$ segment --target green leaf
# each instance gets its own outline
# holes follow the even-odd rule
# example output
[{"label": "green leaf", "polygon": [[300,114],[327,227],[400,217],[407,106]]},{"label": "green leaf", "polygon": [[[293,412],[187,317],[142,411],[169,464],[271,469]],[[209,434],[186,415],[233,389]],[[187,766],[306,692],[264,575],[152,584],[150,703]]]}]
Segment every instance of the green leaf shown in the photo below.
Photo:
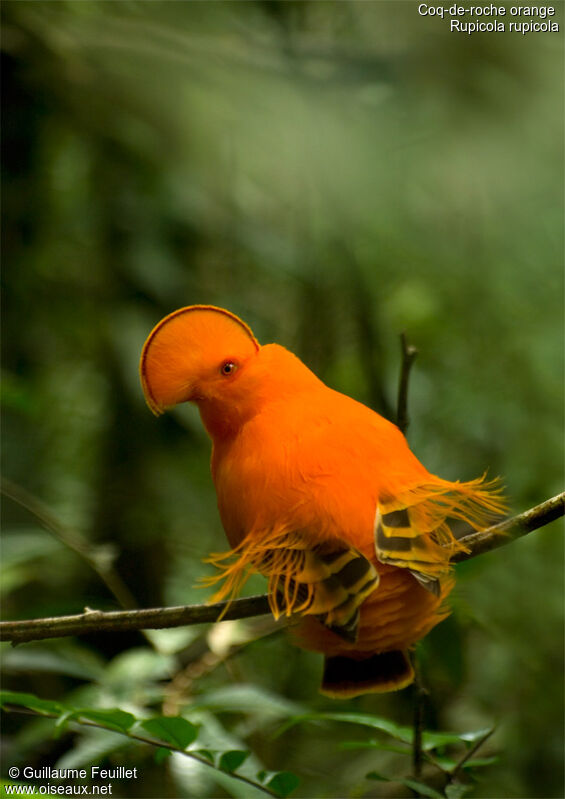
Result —
[{"label": "green leaf", "polygon": [[485,728],[475,731],[471,731],[460,734],[459,737],[463,742],[473,743],[482,738],[486,738],[491,735],[495,728]]},{"label": "green leaf", "polygon": [[[232,799],[266,799],[266,790],[264,786],[257,782],[244,782],[237,779],[236,775],[225,772],[215,769],[212,774],[208,774],[214,782],[223,789],[219,795],[232,797]],[[188,792],[181,796],[195,796],[194,789],[194,779],[188,780]],[[197,796],[218,796],[218,792],[210,788],[207,793],[197,794]]]},{"label": "green leaf", "polygon": [[59,703],[55,701],[41,699],[31,694],[7,691],[0,691],[0,704],[3,708],[8,704],[25,707],[41,714],[54,714],[58,716],[66,709]]},{"label": "green leaf", "polygon": [[196,750],[191,750],[191,753],[198,755],[212,764],[216,763],[215,762],[215,757],[214,753],[210,750],[206,749],[200,749]]},{"label": "green leaf", "polygon": [[495,764],[501,759],[495,755],[489,757],[472,759],[465,762],[462,767],[464,769],[469,769],[480,768]]},{"label": "green leaf", "polygon": [[223,713],[227,712],[244,713],[249,716],[255,714],[262,718],[272,719],[291,716],[301,712],[302,708],[298,703],[290,701],[271,692],[253,685],[241,684],[226,687],[198,696],[190,706],[196,709],[205,709]]},{"label": "green leaf", "polygon": [[64,551],[64,545],[54,537],[46,535],[44,530],[36,528],[18,527],[11,530],[5,529],[2,546],[2,569],[25,563],[37,558],[52,557]]},{"label": "green leaf", "polygon": [[[483,758],[473,758],[462,763],[462,769],[471,770],[475,768],[480,768],[492,765],[495,763],[499,762],[499,757],[495,755]],[[452,771],[459,766],[460,760],[452,757],[447,757],[436,755],[435,758],[435,762],[442,768],[447,771]]]},{"label": "green leaf", "polygon": [[0,704],[4,706],[10,704],[26,707],[40,714],[52,714],[58,717],[57,726],[63,728],[72,718],[89,720],[108,729],[126,733],[136,720],[133,715],[119,709],[72,708],[51,700],[43,700],[30,694],[4,691],[0,693]]},{"label": "green leaf", "polygon": [[379,730],[405,743],[411,744],[413,732],[412,728],[398,725],[390,720],[380,717],[367,714],[357,713],[337,713],[321,713],[307,714],[295,717],[282,727],[279,733],[289,728],[294,725],[307,721],[334,721],[352,723],[357,724]]},{"label": "green leaf", "polygon": [[389,782],[391,779],[375,771],[371,771],[365,775],[366,779]]},{"label": "green leaf", "polygon": [[261,771],[256,776],[262,784],[269,788],[280,797],[287,797],[298,787],[300,780],[296,775],[288,771],[274,772]]},{"label": "green leaf", "polygon": [[[413,728],[399,725],[382,717],[361,713],[335,712],[337,713],[315,713],[296,716],[291,719],[279,729],[278,734],[281,734],[292,726],[307,721],[334,721],[352,723],[379,730],[404,743],[412,745],[413,736]],[[490,731],[484,729],[474,732],[456,733],[446,732],[424,731],[422,735],[422,747],[426,751],[451,744],[471,743],[487,735]]]},{"label": "green leaf", "polygon": [[198,627],[183,627],[170,629],[154,630],[147,630],[144,634],[151,642],[157,651],[162,655],[172,655],[184,649],[195,640],[198,636],[202,634]]},{"label": "green leaf", "polygon": [[423,731],[422,736],[422,748],[426,751],[449,745],[456,745],[461,744],[462,740],[461,735],[457,733],[441,732]]},{"label": "green leaf", "polygon": [[155,753],[154,759],[157,764],[161,764],[168,758],[172,755],[172,751],[164,747],[158,747]]},{"label": "green leaf", "polygon": [[68,725],[69,721],[71,721],[75,715],[75,712],[72,710],[67,710],[60,715],[55,724],[56,736],[61,735],[66,729]]},{"label": "green leaf", "polygon": [[345,750],[366,749],[376,749],[383,751],[393,752],[405,755],[409,753],[410,749],[406,747],[402,747],[398,745],[391,745],[375,739],[372,739],[367,741],[343,741],[338,743],[338,747]]},{"label": "green leaf", "polygon": [[90,681],[102,678],[104,674],[104,661],[85,647],[74,642],[66,641],[58,641],[47,644],[43,643],[30,643],[23,647],[11,648],[7,651],[2,651],[2,665],[3,671],[12,673],[47,672],[67,675]]},{"label": "green leaf", "polygon": [[135,716],[119,709],[108,709],[82,708],[73,710],[73,716],[88,720],[107,728],[116,731],[126,733],[136,721]]},{"label": "green leaf", "polygon": [[152,735],[159,739],[167,742],[183,750],[188,746],[196,739],[198,732],[198,727],[180,716],[174,717],[164,717],[156,717],[143,721],[140,726]]},{"label": "green leaf", "polygon": [[470,731],[461,733],[441,732],[436,732],[424,731],[423,736],[423,740],[425,744],[424,748],[428,749],[447,745],[464,743],[465,745],[474,743],[479,740],[488,738],[490,734],[494,731],[494,728],[486,728],[475,731]]},{"label": "green leaf", "polygon": [[433,788],[419,781],[408,778],[407,777],[406,779],[398,780],[397,781],[422,795],[431,799],[444,799],[443,795]]},{"label": "green leaf", "polygon": [[472,789],[472,785],[466,785],[458,782],[447,784],[445,791],[445,796],[449,799],[461,799]]},{"label": "green leaf", "polygon": [[136,686],[144,686],[151,681],[170,679],[174,669],[173,657],[153,651],[147,647],[139,647],[119,654],[109,664],[103,677],[104,685],[131,687],[134,691]]},{"label": "green leaf", "polygon": [[134,741],[120,733],[105,729],[93,727],[84,727],[72,748],[66,751],[59,759],[56,764],[56,768],[81,768],[86,767],[93,763],[97,763],[107,757],[112,757],[136,745]]},{"label": "green leaf", "polygon": [[464,743],[465,745],[473,743],[487,737],[493,732],[494,728],[484,728],[479,730],[460,733],[442,732],[436,732],[424,731],[423,736],[424,748],[429,749],[447,745]]},{"label": "green leaf", "polygon": [[427,751],[433,749],[444,746],[463,743],[468,748],[472,744],[483,739],[486,740],[493,732],[495,728],[486,728],[475,731],[470,731],[462,733],[434,732],[424,732],[422,737],[423,743],[423,749]]},{"label": "green leaf", "polygon": [[246,750],[231,750],[222,753],[219,760],[218,767],[223,771],[231,773],[241,766],[244,761],[249,757],[250,752]]}]

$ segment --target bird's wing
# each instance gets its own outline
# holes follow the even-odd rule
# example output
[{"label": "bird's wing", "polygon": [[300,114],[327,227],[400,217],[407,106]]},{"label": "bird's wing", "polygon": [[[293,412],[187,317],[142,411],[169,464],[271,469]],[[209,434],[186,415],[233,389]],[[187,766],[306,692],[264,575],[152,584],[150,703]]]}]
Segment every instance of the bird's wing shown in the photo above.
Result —
[{"label": "bird's wing", "polygon": [[406,508],[385,512],[378,507],[375,520],[375,546],[377,558],[383,563],[409,569],[420,584],[436,596],[440,595],[440,577],[447,571],[450,556],[438,546],[429,535],[419,533],[410,518],[410,510]]},{"label": "bird's wing", "polygon": [[269,578],[269,598],[274,617],[295,614],[315,616],[328,628],[344,639],[353,642],[357,640],[359,621],[359,607],[365,599],[378,585],[379,577],[374,565],[357,550],[339,541],[315,545],[307,542],[306,537],[294,532],[279,532],[267,535],[247,537],[238,548],[224,555],[213,555],[207,560],[222,569],[222,573],[208,580],[209,585],[223,579],[224,584],[211,601],[217,601],[236,594],[252,571],[257,571]]},{"label": "bird's wing", "polygon": [[464,546],[455,538],[448,523],[449,519],[463,520],[476,530],[485,525],[491,518],[504,510],[504,504],[497,481],[487,482],[482,478],[467,482],[450,482],[434,477],[432,482],[417,486],[392,499],[380,502],[376,512],[374,530],[376,555],[380,562],[409,569],[421,585],[434,594],[439,596],[441,589],[440,580],[448,573],[450,560],[455,552],[465,550]]}]

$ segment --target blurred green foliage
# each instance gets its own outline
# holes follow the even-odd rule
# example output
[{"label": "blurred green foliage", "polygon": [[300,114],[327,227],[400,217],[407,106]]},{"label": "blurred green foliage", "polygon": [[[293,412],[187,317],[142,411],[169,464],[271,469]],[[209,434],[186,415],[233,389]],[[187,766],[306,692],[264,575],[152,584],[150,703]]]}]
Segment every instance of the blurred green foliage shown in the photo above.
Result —
[{"label": "blurred green foliage", "polygon": [[[3,146],[3,474],[46,502],[63,529],[79,531],[93,552],[110,559],[140,606],[204,602],[207,594],[193,586],[206,569],[200,558],[225,547],[208,470],[209,445],[193,408],[181,408],[156,421],[143,404],[136,366],[145,336],[161,316],[182,305],[200,302],[224,306],[244,317],[261,341],[277,340],[296,352],[327,382],[392,417],[399,360],[398,334],[403,330],[420,351],[410,388],[411,445],[427,467],[449,478],[472,478],[485,470],[503,475],[513,510],[525,509],[562,489],[563,106],[562,36],[547,34],[449,35],[446,21],[418,16],[416,2],[75,2],[4,2],[2,6],[4,95]],[[167,706],[204,725],[219,749],[252,749],[254,766],[300,774],[297,796],[410,796],[410,788],[365,778],[366,773],[398,771],[398,753],[364,746],[371,734],[361,727],[354,733],[361,748],[339,746],[350,733],[328,723],[271,736],[282,719],[302,711],[356,710],[411,724],[411,692],[336,703],[317,695],[321,658],[292,648],[280,632],[269,636],[257,619],[211,631],[200,629],[46,642],[4,651],[4,681],[15,689],[82,706],[118,707],[144,717]],[[428,728],[464,731],[497,726],[484,754],[498,753],[498,762],[476,774],[475,797],[558,797],[562,789],[562,548],[557,523],[516,544],[459,566],[452,616],[428,637],[420,651],[431,694],[425,711]],[[118,606],[93,568],[16,503],[4,501],[3,618],[23,618]],[[142,767],[143,783],[119,785],[123,796],[235,796],[233,786],[176,760],[155,764],[149,751],[127,748],[117,734],[94,730],[52,738],[52,721],[5,718],[5,763],[51,765],[103,762]]]}]

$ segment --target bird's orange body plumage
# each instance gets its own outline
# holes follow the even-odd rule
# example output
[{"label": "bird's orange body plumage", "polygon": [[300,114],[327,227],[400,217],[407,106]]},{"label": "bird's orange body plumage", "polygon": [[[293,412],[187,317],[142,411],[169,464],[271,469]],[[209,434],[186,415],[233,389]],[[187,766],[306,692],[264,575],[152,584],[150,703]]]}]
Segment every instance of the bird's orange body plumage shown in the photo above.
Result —
[{"label": "bird's orange body plumage", "polygon": [[184,400],[196,402],[213,443],[212,470],[221,517],[232,551],[212,559],[221,567],[224,584],[217,599],[236,592],[251,569],[268,576],[272,612],[300,618],[293,631],[297,644],[327,655],[323,689],[329,695],[348,696],[403,687],[414,677],[405,652],[447,614],[442,604],[453,584],[448,568],[451,555],[461,548],[449,529],[448,519],[464,519],[476,527],[504,507],[496,488],[480,479],[464,483],[446,481],[429,473],[411,451],[397,427],[362,404],[327,387],[294,355],[277,344],[260,346],[245,323],[226,311],[209,306],[192,306],[173,313],[158,324],[146,341],[141,360],[141,380],[148,403],[155,413]]}]

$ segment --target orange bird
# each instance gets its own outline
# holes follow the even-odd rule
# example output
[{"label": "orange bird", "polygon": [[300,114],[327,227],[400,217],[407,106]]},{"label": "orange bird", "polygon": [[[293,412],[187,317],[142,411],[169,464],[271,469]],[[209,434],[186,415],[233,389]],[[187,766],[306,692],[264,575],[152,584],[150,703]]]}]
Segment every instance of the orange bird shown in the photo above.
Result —
[{"label": "orange bird", "polygon": [[300,621],[291,628],[298,646],[325,654],[322,693],[340,698],[404,688],[415,677],[407,651],[449,613],[443,604],[454,583],[449,570],[450,557],[464,547],[453,536],[448,520],[463,520],[477,529],[505,508],[496,481],[451,482],[429,473],[413,454],[399,428],[364,405],[326,386],[294,355],[279,344],[260,345],[247,325],[228,310],[197,304],[174,311],[157,324],[144,345],[140,365],[141,383],[149,407],[156,414],[185,401],[196,403],[213,444],[211,466],[220,515],[232,551],[210,558],[222,571],[214,581],[225,581],[214,599],[235,595],[253,570],[268,577],[270,606],[275,617],[292,615]]}]

